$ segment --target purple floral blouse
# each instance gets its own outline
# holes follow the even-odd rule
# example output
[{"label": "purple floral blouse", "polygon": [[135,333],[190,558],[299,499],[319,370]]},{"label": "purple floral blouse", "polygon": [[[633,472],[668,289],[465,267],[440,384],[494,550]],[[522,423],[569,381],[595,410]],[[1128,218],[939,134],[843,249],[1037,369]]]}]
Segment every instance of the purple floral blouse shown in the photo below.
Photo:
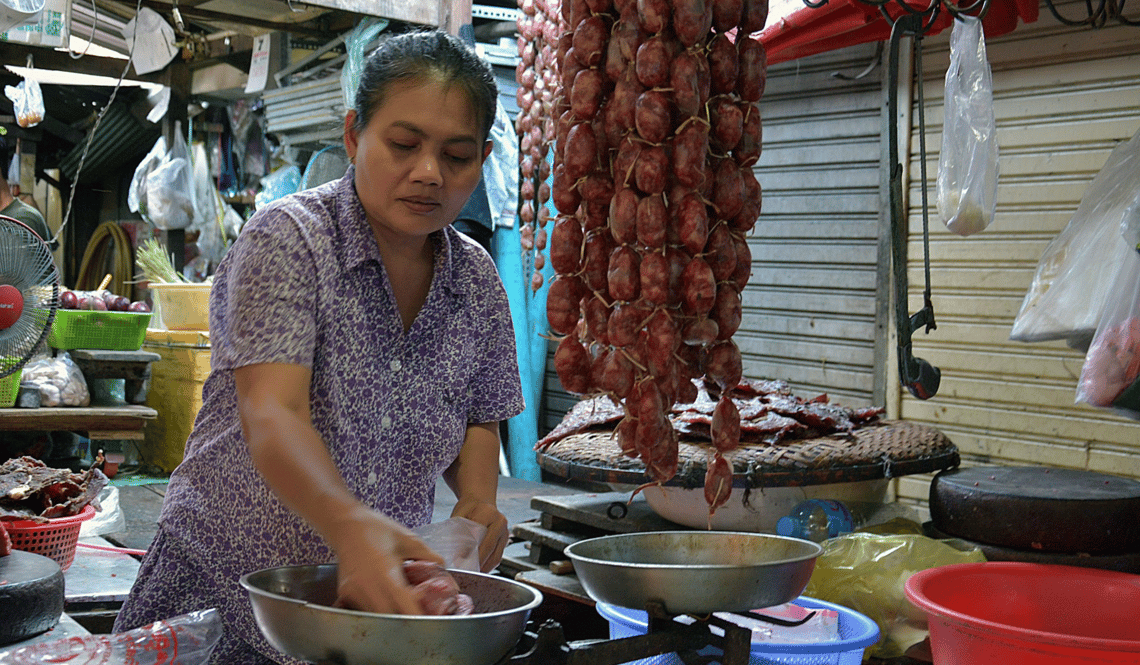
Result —
[{"label": "purple floral blouse", "polygon": [[234,595],[225,600],[249,607],[237,581],[242,574],[272,566],[332,561],[334,553],[312,529],[277,500],[254,467],[240,430],[233,369],[256,363],[292,363],[311,368],[311,418],[349,487],[365,503],[413,529],[431,521],[436,480],[458,455],[468,424],[500,421],[518,414],[524,407],[508,300],[491,258],[481,247],[450,227],[432,235],[436,264],[428,298],[406,333],[375,240],[354,186],[352,167],[343,179],[275,201],[252,217],[216,272],[210,306],[212,371],[203,388],[204,403],[187,443],[184,460],[171,476],[160,520],[162,531],[177,540],[187,556],[211,567]]}]

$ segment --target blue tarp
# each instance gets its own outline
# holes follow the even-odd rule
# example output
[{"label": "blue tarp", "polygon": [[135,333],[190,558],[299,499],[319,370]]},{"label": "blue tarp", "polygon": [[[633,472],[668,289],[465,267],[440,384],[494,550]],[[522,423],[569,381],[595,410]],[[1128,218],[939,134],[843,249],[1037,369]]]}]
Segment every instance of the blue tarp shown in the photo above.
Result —
[{"label": "blue tarp", "polygon": [[544,276],[543,286],[536,292],[530,288],[533,262],[522,251],[519,223],[512,228],[497,228],[492,239],[492,253],[508,295],[515,332],[522,388],[526,404],[525,411],[508,422],[509,435],[507,457],[512,477],[533,481],[541,481],[541,475],[533,449],[539,435],[539,425],[547,352],[547,342],[543,335],[547,333],[546,298],[549,282],[553,275],[548,259],[542,272]]}]

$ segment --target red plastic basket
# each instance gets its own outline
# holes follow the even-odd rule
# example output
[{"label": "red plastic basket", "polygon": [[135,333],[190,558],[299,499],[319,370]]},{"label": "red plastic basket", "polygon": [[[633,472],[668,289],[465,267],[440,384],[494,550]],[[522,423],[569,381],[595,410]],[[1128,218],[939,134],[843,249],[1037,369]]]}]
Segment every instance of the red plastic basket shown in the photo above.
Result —
[{"label": "red plastic basket", "polygon": [[50,519],[48,523],[41,524],[31,520],[0,521],[7,531],[14,549],[30,552],[46,556],[56,561],[64,572],[70,567],[74,559],[82,523],[94,517],[96,512],[93,506],[87,505],[78,515]]}]

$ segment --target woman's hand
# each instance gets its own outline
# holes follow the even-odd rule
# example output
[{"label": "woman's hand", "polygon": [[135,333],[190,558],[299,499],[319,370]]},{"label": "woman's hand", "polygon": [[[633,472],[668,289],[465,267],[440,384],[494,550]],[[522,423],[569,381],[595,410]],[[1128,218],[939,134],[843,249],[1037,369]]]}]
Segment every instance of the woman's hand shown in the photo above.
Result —
[{"label": "woman's hand", "polygon": [[370,612],[414,615],[423,614],[423,610],[404,574],[404,561],[411,559],[432,561],[443,565],[443,559],[429,548],[409,530],[381,514],[362,505],[338,522],[329,537],[338,557],[338,591],[337,606]]},{"label": "woman's hand", "polygon": [[500,562],[509,537],[507,518],[492,504],[483,502],[459,500],[453,510],[451,516],[469,519],[486,527],[486,533],[480,544],[479,551],[480,567],[482,572],[490,572],[496,568]]}]

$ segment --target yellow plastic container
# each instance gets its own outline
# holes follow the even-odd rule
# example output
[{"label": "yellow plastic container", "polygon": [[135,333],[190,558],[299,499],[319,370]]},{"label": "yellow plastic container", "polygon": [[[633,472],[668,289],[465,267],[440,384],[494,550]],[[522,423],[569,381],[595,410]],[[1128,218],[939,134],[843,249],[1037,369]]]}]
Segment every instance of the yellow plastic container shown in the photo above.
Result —
[{"label": "yellow plastic container", "polygon": [[166,330],[177,331],[187,330],[202,331],[209,330],[208,310],[211,284],[207,283],[152,283],[147,286],[153,292],[155,308],[159,327]]},{"label": "yellow plastic container", "polygon": [[211,351],[208,332],[176,331],[152,329],[148,329],[142,349],[159,354],[161,359],[151,363],[151,378],[147,393],[146,404],[158,412],[157,418],[146,426],[141,454],[144,461],[153,464],[170,473],[183,459],[186,441],[193,428],[194,421],[202,405],[202,389],[210,370]]}]

